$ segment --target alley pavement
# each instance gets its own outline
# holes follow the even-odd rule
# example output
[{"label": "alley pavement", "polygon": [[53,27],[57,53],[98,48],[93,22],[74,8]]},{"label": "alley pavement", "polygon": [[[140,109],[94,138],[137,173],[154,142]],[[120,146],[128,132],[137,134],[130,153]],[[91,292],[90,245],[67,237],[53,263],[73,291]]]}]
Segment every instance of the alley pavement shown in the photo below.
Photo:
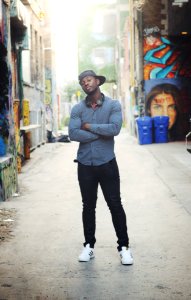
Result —
[{"label": "alley pavement", "polygon": [[31,153],[31,159],[22,167],[22,172],[19,176],[19,195],[5,202],[0,202],[0,210],[14,210],[10,238],[6,239],[0,243],[0,300],[43,300],[47,299],[56,300],[156,300],[191,300],[191,159],[191,154],[187,152],[184,142],[176,142],[161,144],[139,145],[134,137],[129,136],[124,130],[116,139],[116,155],[120,170],[121,184],[121,197],[126,214],[131,247],[134,258],[134,265],[130,266],[121,265],[117,249],[116,237],[114,231],[109,211],[100,190],[97,205],[97,220],[95,258],[87,263],[78,263],[78,256],[82,249],[83,235],[81,218],[82,206],[76,171],[77,165],[73,162],[75,158],[78,144],[74,142],[45,144]]}]

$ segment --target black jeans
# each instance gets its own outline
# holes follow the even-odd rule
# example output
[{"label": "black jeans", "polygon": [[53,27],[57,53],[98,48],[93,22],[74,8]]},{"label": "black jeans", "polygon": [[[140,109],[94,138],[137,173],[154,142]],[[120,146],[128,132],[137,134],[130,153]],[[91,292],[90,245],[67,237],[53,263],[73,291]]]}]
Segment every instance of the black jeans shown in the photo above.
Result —
[{"label": "black jeans", "polygon": [[129,243],[128,232],[127,234],[126,216],[123,207],[121,203],[120,190],[120,180],[118,166],[115,158],[109,162],[100,166],[88,166],[78,163],[78,178],[82,197],[83,207],[82,217],[84,230],[85,241],[84,245],[89,244],[93,248],[96,241],[95,234],[96,224],[95,215],[98,188],[98,184],[100,184],[103,194],[111,213],[113,223],[118,240],[118,250],[120,251],[122,246],[127,246],[128,248]]}]

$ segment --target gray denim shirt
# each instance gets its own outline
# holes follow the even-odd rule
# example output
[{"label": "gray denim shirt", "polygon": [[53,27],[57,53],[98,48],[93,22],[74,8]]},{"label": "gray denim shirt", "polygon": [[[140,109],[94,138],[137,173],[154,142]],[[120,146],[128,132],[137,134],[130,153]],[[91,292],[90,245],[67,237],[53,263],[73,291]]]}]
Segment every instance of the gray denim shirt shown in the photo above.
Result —
[{"label": "gray denim shirt", "polygon": [[[96,109],[87,106],[85,100],[84,100],[77,104],[72,108],[69,125],[69,136],[72,141],[76,141],[80,143],[77,154],[77,160],[81,163],[85,165],[89,165],[98,166],[106,163],[111,160],[115,157],[114,150],[114,136],[118,135],[121,129],[122,123],[122,119],[121,106],[118,100],[113,100],[105,95],[103,102],[101,106],[96,107]],[[86,131],[81,129],[81,125],[85,123],[90,123],[90,130]]]}]

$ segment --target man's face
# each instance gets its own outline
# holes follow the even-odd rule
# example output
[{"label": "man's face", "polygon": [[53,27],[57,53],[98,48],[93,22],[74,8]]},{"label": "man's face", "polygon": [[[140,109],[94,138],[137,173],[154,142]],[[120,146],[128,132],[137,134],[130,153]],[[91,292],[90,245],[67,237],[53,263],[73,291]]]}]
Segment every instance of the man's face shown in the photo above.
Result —
[{"label": "man's face", "polygon": [[97,89],[99,85],[99,79],[94,78],[96,77],[91,76],[87,76],[85,77],[81,80],[80,84],[84,92],[89,95],[93,94]]},{"label": "man's face", "polygon": [[173,95],[163,93],[162,94],[158,94],[152,101],[151,103],[150,112],[152,117],[157,116],[169,116],[169,129],[173,126],[176,120],[177,114],[175,102],[172,96]]}]

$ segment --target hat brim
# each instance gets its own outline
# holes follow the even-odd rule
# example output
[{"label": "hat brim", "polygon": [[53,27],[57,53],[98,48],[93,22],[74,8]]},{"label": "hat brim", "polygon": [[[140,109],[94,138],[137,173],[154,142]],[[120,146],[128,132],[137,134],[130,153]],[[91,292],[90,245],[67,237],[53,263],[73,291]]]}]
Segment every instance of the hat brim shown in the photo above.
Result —
[{"label": "hat brim", "polygon": [[100,83],[99,82],[99,86],[103,85],[105,83],[106,79],[104,76],[93,76],[98,79],[99,79]]}]

